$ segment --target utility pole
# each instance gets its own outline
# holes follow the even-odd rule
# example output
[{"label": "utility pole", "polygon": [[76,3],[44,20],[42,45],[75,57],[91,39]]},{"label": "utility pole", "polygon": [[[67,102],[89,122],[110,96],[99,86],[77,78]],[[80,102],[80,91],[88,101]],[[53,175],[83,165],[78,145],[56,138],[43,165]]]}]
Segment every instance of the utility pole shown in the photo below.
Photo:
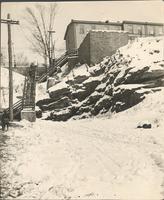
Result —
[{"label": "utility pole", "polygon": [[[1,86],[2,88],[1,83],[1,68],[2,58],[1,45],[1,22],[0,25],[0,111],[2,108],[2,101],[1,96],[2,98],[2,91],[1,93],[2,89]],[[0,3],[0,23],[1,21],[1,1]]]},{"label": "utility pole", "polygon": [[50,66],[49,66],[51,69],[52,65],[52,55],[54,54],[53,49],[52,35],[52,33],[56,33],[55,32],[54,30],[50,30],[48,31],[49,35],[49,62]]},{"label": "utility pole", "polygon": [[[12,51],[11,36],[11,24],[9,23],[7,24],[8,28],[8,50],[9,66],[9,110],[10,120],[13,121],[13,80],[12,65]],[[7,17],[8,20],[10,20],[10,14],[8,14]]]},{"label": "utility pole", "polygon": [[9,13],[7,16],[7,20],[5,20],[1,19],[1,23],[3,23],[7,24],[8,30],[8,50],[9,66],[9,113],[10,121],[13,121],[13,80],[12,65],[12,47],[11,32],[11,25],[16,24],[14,25],[18,25],[19,23],[19,21],[17,21],[11,20],[10,15]]}]

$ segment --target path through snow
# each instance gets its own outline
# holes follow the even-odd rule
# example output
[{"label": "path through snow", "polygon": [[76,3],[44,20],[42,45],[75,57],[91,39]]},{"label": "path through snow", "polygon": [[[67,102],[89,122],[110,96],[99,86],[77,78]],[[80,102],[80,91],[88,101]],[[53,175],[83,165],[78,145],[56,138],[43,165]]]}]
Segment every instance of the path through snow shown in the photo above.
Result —
[{"label": "path through snow", "polygon": [[10,198],[23,199],[35,198],[38,199],[69,199],[73,198],[92,199],[108,198],[119,199],[161,199],[164,194],[164,164],[163,160],[164,156],[164,138],[161,127],[146,130],[135,128],[135,122],[127,122],[126,117],[114,118],[108,119],[93,119],[76,121],[62,122],[43,121],[39,120],[33,124],[23,121],[25,127],[21,128],[11,128],[9,132],[5,132],[7,139],[7,145],[4,152],[8,152],[8,159],[4,162],[5,166],[2,171],[7,174],[6,182],[8,182],[8,188],[6,191],[6,197]]}]

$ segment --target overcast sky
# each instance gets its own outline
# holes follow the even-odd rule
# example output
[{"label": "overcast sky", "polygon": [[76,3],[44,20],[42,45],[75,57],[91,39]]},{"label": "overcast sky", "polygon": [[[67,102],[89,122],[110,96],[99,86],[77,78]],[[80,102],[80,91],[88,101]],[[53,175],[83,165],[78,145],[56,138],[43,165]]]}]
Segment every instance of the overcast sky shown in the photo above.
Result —
[{"label": "overcast sky", "polygon": [[[104,1],[95,2],[97,1],[87,2],[57,2],[58,7],[57,12],[55,24],[55,30],[56,44],[57,48],[65,48],[64,34],[66,29],[66,26],[70,23],[71,19],[86,20],[94,20],[103,21],[107,20],[116,21],[128,20],[145,21],[160,22],[164,23],[164,2],[156,0],[157,1],[108,1],[102,2]],[[24,54],[31,58],[31,61],[36,61],[36,60],[40,61],[37,55],[30,52],[29,47],[29,43],[26,38],[28,36],[26,32],[22,27],[23,18],[25,7],[32,7],[36,4],[41,4],[45,5],[48,3],[34,2],[22,3],[16,2],[18,3],[2,3],[2,18],[6,19],[7,13],[11,14],[12,19],[20,21],[20,26],[16,25],[12,26],[12,33],[14,45],[14,49],[16,53],[19,52],[24,52]],[[2,24],[2,45],[7,48],[7,32],[6,25]]]}]

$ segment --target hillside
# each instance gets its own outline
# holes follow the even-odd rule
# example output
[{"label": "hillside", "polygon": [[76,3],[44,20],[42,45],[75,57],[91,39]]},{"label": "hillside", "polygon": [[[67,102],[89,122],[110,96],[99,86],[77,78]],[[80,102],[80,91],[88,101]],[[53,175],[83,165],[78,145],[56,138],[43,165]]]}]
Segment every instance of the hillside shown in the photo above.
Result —
[{"label": "hillside", "polygon": [[[9,104],[9,91],[8,87],[9,83],[9,74],[8,69],[4,68],[1,69],[2,76],[1,80],[2,88],[2,106],[3,108],[7,108],[9,106],[8,102]],[[14,103],[18,101],[20,96],[22,96],[23,92],[24,80],[24,76],[21,75],[15,72],[13,72],[13,101]]]},{"label": "hillside", "polygon": [[[55,79],[50,79],[49,86],[53,81],[58,84],[49,88],[49,96],[46,92],[46,84],[42,83],[37,86],[37,98],[39,106],[44,111],[42,119],[37,119],[35,123],[31,123],[24,120],[18,123],[7,132],[1,132],[0,137],[1,175],[1,198],[6,199],[87,199],[134,199],[138,200],[163,199],[164,195],[164,99],[163,76],[163,40],[160,38],[145,38],[137,41],[122,48],[111,58],[105,58],[102,63],[90,68],[84,64],[69,72],[66,65]],[[82,120],[75,120],[73,119],[86,118]],[[74,113],[69,114],[74,108]],[[42,120],[47,118],[52,120]],[[59,100],[56,95],[60,96]],[[67,121],[66,123],[59,120]],[[56,120],[61,122],[54,122]]]},{"label": "hillside", "polygon": [[36,103],[44,113],[49,113],[48,119],[56,121],[65,121],[71,118],[75,119],[86,118],[106,113],[110,114],[119,112],[127,109],[141,102],[149,94],[161,91],[161,89],[164,85],[164,52],[163,47],[164,41],[162,37],[152,37],[148,38],[140,38],[119,49],[113,56],[104,58],[102,62],[91,67],[87,66],[86,64],[78,66],[65,75],[67,69],[54,78],[54,85],[48,89],[49,97],[47,98],[41,99]]}]

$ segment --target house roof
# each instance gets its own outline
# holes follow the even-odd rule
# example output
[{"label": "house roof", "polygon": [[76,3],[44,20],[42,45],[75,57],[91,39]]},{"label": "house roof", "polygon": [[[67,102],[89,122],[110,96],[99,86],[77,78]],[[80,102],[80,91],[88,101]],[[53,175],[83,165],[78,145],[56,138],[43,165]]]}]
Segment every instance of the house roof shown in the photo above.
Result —
[{"label": "house roof", "polygon": [[162,23],[147,22],[131,21],[126,20],[128,21],[118,22],[112,22],[108,21],[104,22],[100,21],[92,21],[78,20],[74,20],[72,19],[70,23],[68,25],[66,29],[65,35],[64,38],[65,41],[66,37],[66,36],[70,27],[73,23],[84,24],[91,24],[106,25],[111,25],[122,26],[124,24],[136,24],[145,25],[164,26],[164,24]]},{"label": "house roof", "polygon": [[153,25],[160,26],[164,26],[164,24],[162,23],[149,22],[145,22],[133,21],[124,21],[121,23],[126,24],[134,24],[147,25]]}]

